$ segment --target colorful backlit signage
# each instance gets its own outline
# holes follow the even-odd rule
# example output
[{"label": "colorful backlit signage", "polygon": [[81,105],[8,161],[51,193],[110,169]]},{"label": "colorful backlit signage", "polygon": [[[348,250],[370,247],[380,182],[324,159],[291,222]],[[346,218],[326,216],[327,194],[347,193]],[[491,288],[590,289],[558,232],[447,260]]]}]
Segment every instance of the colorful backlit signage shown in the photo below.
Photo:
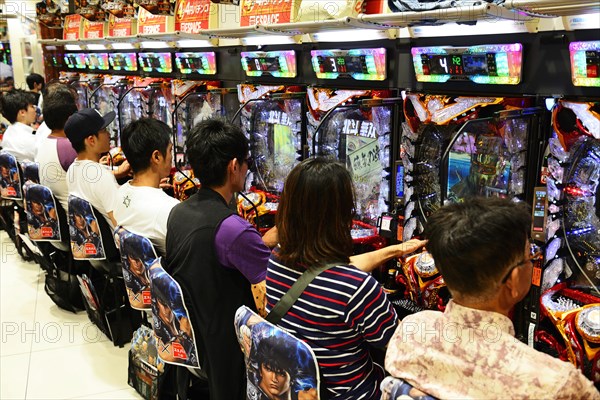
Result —
[{"label": "colorful backlit signage", "polygon": [[381,81],[386,79],[386,48],[375,48],[373,49],[335,50],[315,50],[311,51],[311,56],[313,68],[316,74],[318,79],[336,79],[339,77],[351,77],[357,80],[364,80]]},{"label": "colorful backlit signage", "polygon": [[212,75],[216,74],[216,61],[215,52],[186,52],[184,53],[176,53],[175,58],[176,64],[179,71],[184,74],[189,74],[194,73],[206,75]]},{"label": "colorful backlit signage", "polygon": [[571,63],[572,79],[574,86],[599,87],[600,85],[600,41],[588,41],[586,42],[572,42],[569,47]]},{"label": "colorful backlit signage", "polygon": [[280,78],[293,78],[297,76],[296,67],[296,58],[295,51],[271,51],[269,52],[241,52],[241,60],[242,66],[247,76],[254,76],[271,75]]}]

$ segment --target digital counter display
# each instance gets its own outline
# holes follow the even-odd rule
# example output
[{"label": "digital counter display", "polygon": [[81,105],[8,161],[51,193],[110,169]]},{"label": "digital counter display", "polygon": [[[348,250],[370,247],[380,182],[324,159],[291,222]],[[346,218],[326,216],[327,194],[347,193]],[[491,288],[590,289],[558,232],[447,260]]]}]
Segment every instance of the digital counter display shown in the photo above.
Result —
[{"label": "digital counter display", "polygon": [[366,58],[363,54],[362,56],[350,56],[328,57],[319,56],[318,58],[321,72],[327,73],[330,72],[338,72],[342,74],[360,73],[363,74],[368,73]]},{"label": "digital counter display", "polygon": [[140,66],[144,72],[172,73],[171,55],[170,53],[139,53],[138,56]]},{"label": "digital counter display", "polygon": [[87,55],[86,61],[87,65],[90,70],[109,70],[108,53],[91,53]]},{"label": "digital counter display", "polygon": [[275,77],[286,78],[291,78],[296,76],[296,60],[294,51],[272,51],[270,52],[241,52],[241,60],[242,66],[248,76],[254,76],[271,75]]},{"label": "digital counter display", "polygon": [[86,64],[86,55],[82,53],[74,53],[70,54],[66,54],[64,57],[64,60],[67,67],[70,68],[82,69],[86,69],[87,65]]},{"label": "digital counter display", "polygon": [[137,58],[135,53],[114,53],[109,55],[109,63],[112,69],[116,71],[137,71]]},{"label": "digital counter display", "polygon": [[572,78],[574,86],[600,87],[600,41],[590,41],[588,42],[571,42],[569,47],[570,51]]},{"label": "digital counter display", "polygon": [[311,54],[313,69],[319,79],[336,79],[340,77],[349,77],[359,80],[375,80],[380,81],[386,78],[386,48],[375,48],[373,49],[333,50],[312,50]]},{"label": "digital counter display", "polygon": [[176,64],[179,71],[184,74],[196,73],[199,74],[216,74],[215,52],[189,52],[187,53],[176,53],[175,56]]},{"label": "digital counter display", "polygon": [[425,47],[412,49],[413,62],[417,79],[421,82],[445,82],[449,80],[470,80],[476,83],[485,84],[518,84],[521,78],[522,56],[522,44],[517,43],[502,45],[484,45],[461,48],[447,47]]}]

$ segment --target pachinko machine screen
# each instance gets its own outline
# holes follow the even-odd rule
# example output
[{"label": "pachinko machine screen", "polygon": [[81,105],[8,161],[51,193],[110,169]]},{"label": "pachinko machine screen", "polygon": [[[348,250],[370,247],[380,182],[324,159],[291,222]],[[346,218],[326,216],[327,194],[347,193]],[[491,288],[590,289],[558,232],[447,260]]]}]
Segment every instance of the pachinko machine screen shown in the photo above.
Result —
[{"label": "pachinko machine screen", "polygon": [[212,75],[216,74],[216,69],[215,52],[187,52],[185,53],[176,53],[175,58],[176,64],[179,71],[184,74],[189,74],[194,73],[206,75]]},{"label": "pachinko machine screen", "polygon": [[587,42],[573,42],[569,45],[571,65],[572,75],[572,81],[575,86],[600,87],[600,41],[589,41]]},{"label": "pachinko machine screen", "polygon": [[110,53],[109,56],[109,63],[112,69],[116,71],[126,71],[130,72],[137,71],[137,58],[135,53]]},{"label": "pachinko machine screen", "polygon": [[375,48],[371,49],[335,50],[311,50],[311,58],[313,69],[318,79],[336,79],[340,77],[350,77],[357,80],[364,80],[381,81],[386,79],[386,48]]},{"label": "pachinko machine screen", "polygon": [[411,50],[417,82],[446,82],[450,80],[469,80],[479,84],[494,84],[515,85],[521,82],[522,64],[522,46],[519,42],[512,44],[483,45],[467,47],[416,47]]},{"label": "pachinko machine screen", "polygon": [[138,55],[139,63],[141,68],[144,72],[148,72],[171,73],[172,69],[171,53],[139,53]]},{"label": "pachinko machine screen", "polygon": [[68,54],[65,54],[64,59],[67,68],[76,69],[86,69],[87,66],[86,61],[86,54],[84,53],[72,53]]},{"label": "pachinko machine screen", "polygon": [[108,70],[109,68],[108,53],[89,53],[87,55],[86,62],[89,70]]},{"label": "pachinko machine screen", "polygon": [[241,59],[242,67],[248,76],[255,76],[270,75],[279,78],[292,78],[296,77],[296,58],[295,51],[272,51],[268,52],[241,52]]}]

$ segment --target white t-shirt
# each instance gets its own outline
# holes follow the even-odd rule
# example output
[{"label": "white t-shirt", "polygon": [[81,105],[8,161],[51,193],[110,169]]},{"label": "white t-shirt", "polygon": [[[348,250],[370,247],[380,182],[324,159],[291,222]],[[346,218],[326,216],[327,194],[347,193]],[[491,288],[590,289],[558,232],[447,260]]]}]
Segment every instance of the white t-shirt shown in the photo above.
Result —
[{"label": "white t-shirt", "polygon": [[93,161],[76,159],[71,165],[67,172],[67,180],[68,192],[87,201],[102,214],[113,229],[114,227],[108,213],[113,211],[113,207],[119,186],[109,168]]},{"label": "white t-shirt", "polygon": [[46,137],[38,141],[38,146],[35,159],[39,166],[39,175],[41,184],[50,188],[56,198],[62,206],[65,212],[67,212],[68,197],[69,193],[67,182],[67,173],[63,168],[59,158],[57,146],[58,142],[57,139]]},{"label": "white t-shirt", "polygon": [[38,145],[41,142],[51,134],[51,129],[47,127],[46,123],[42,122],[36,131],[35,137],[37,141]]},{"label": "white t-shirt", "polygon": [[20,162],[27,160],[34,161],[35,155],[37,148],[37,142],[35,136],[33,133],[33,128],[20,122],[16,122],[8,127],[5,132],[1,144],[2,148],[13,155]]},{"label": "white t-shirt", "polygon": [[128,182],[120,187],[113,206],[113,216],[117,223],[133,233],[146,237],[151,241],[161,255],[165,256],[165,247],[167,228],[167,222],[170,211],[179,201],[167,195],[162,189],[145,186],[133,186]]}]

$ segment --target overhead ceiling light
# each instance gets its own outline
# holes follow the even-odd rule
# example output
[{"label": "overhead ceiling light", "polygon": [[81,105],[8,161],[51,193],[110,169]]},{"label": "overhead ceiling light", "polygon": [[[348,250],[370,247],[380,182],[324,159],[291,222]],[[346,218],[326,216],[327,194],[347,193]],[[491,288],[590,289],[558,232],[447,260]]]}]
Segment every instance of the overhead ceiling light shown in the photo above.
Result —
[{"label": "overhead ceiling light", "polygon": [[65,50],[70,51],[77,51],[82,50],[81,46],[79,45],[78,45],[69,44],[65,45]]},{"label": "overhead ceiling light", "polygon": [[212,47],[216,46],[213,40],[197,40],[188,39],[184,40],[181,40],[177,41],[177,46],[180,48],[196,48],[208,47]]},{"label": "overhead ceiling light", "polygon": [[283,44],[292,44],[296,43],[296,42],[293,36],[281,35],[264,35],[260,36],[253,36],[241,38],[243,45],[248,46],[270,45]]},{"label": "overhead ceiling light", "polygon": [[106,48],[107,47],[103,44],[88,44],[87,47],[88,50],[105,50]]},{"label": "overhead ceiling light", "polygon": [[387,31],[364,29],[351,29],[349,30],[337,30],[317,32],[311,35],[313,40],[319,42],[344,42],[363,41],[383,39],[390,39],[390,35]]},{"label": "overhead ceiling light", "polygon": [[144,41],[140,43],[141,47],[145,49],[162,49],[171,47],[166,43],[167,42],[162,41]]},{"label": "overhead ceiling light", "polygon": [[112,43],[112,48],[116,50],[125,50],[134,49],[134,46],[130,43],[118,42],[114,42],[116,43]]}]

